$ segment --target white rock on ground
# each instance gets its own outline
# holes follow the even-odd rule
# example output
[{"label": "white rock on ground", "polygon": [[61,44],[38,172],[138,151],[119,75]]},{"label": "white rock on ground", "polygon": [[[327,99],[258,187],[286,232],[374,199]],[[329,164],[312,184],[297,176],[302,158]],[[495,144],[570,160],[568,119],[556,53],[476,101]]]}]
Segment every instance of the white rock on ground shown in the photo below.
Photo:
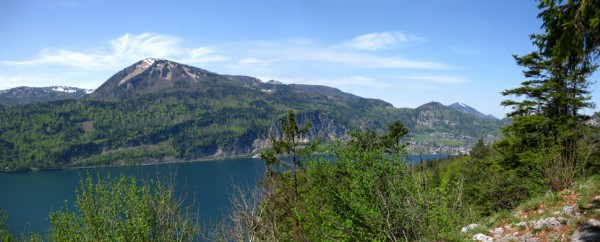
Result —
[{"label": "white rock on ground", "polygon": [[493,238],[489,236],[487,236],[481,233],[479,233],[473,236],[473,240],[487,242],[493,242]]},{"label": "white rock on ground", "polygon": [[461,233],[465,233],[469,231],[470,230],[474,229],[474,228],[478,227],[478,224],[470,224],[466,226],[461,229]]},{"label": "white rock on ground", "polygon": [[578,206],[577,205],[573,205],[571,206],[567,206],[563,207],[563,214],[566,216],[575,217],[580,215]]},{"label": "white rock on ground", "polygon": [[490,231],[491,233],[496,234],[502,234],[504,233],[504,229],[501,227],[497,227],[499,228],[496,228]]},{"label": "white rock on ground", "polygon": [[562,221],[566,221],[566,219],[561,217],[555,218],[557,217],[549,217],[551,218],[547,218],[541,219],[537,221],[533,221],[529,222],[529,227],[531,227],[536,230],[540,230],[546,227],[549,228],[556,228],[562,226]]}]

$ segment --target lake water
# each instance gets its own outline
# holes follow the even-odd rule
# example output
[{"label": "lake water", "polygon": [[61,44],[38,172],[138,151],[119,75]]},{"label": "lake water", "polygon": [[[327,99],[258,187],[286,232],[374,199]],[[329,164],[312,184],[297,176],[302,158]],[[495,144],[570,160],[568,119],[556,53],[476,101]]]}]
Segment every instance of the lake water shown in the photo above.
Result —
[{"label": "lake water", "polygon": [[264,174],[265,164],[261,159],[242,158],[224,160],[145,166],[98,168],[70,170],[0,174],[0,208],[4,208],[9,216],[8,225],[11,231],[18,233],[26,229],[44,234],[49,225],[47,218],[52,209],[58,210],[65,205],[65,200],[68,200],[70,204],[74,204],[75,196],[75,189],[79,187],[80,177],[85,177],[88,172],[94,176],[99,173],[103,178],[109,173],[114,177],[121,173],[135,176],[139,178],[155,179],[158,171],[160,177],[165,177],[171,174],[176,174],[177,186],[177,191],[184,191],[190,199],[194,198],[199,207],[201,220],[205,222],[216,221],[226,214],[229,208],[229,198],[233,192],[233,183],[246,187],[254,187],[256,183]]},{"label": "lake water", "polygon": [[[254,187],[256,183],[264,174],[265,166],[261,159],[241,158],[214,161],[204,161],[200,162],[126,167],[94,168],[70,170],[0,174],[0,208],[4,208],[9,215],[8,226],[13,233],[20,233],[25,229],[43,234],[49,225],[47,218],[52,209],[57,210],[64,206],[67,199],[73,205],[75,198],[75,189],[79,187],[80,178],[85,177],[88,172],[94,176],[99,173],[103,178],[108,174],[114,177],[120,174],[131,175],[145,179],[154,179],[158,176],[164,177],[174,173],[177,184],[176,191],[187,193],[187,198],[195,198],[203,225],[220,220],[230,209],[229,199],[233,193],[233,184],[239,185],[243,188]],[[426,159],[440,158],[442,155],[428,155]],[[413,161],[419,160],[419,156],[412,156]]]}]

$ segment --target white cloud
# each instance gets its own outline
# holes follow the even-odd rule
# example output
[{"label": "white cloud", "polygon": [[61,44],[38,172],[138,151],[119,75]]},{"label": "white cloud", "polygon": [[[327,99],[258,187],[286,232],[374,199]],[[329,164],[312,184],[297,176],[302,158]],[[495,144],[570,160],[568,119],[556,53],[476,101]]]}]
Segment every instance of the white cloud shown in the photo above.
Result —
[{"label": "white cloud", "polygon": [[422,38],[412,35],[408,35],[401,32],[395,31],[390,32],[372,33],[358,36],[352,39],[341,44],[342,48],[343,47],[359,50],[378,50],[391,48],[422,40]]},{"label": "white cloud", "polygon": [[41,51],[38,56],[32,59],[20,61],[2,61],[0,64],[28,66],[53,65],[69,66],[73,67],[97,70],[100,69],[112,69],[126,66],[145,58],[151,57],[172,59],[175,60],[184,60],[191,63],[217,62],[226,60],[227,58],[221,55],[215,54],[215,50],[208,47],[201,47],[193,49],[189,49],[181,47],[179,38],[173,36],[150,33],[143,33],[139,35],[134,35],[128,33],[120,37],[109,42],[109,48],[100,48],[84,51],[76,51],[64,49],[54,49],[48,48]]},{"label": "white cloud", "polygon": [[[0,64],[8,65],[25,66],[59,65],[94,70],[112,70],[126,66],[147,57],[165,58],[190,64],[224,62],[234,60],[239,64],[259,64],[263,65],[272,64],[280,64],[284,62],[296,62],[313,61],[334,63],[362,68],[399,68],[422,69],[452,69],[452,67],[442,63],[427,61],[412,60],[395,57],[387,57],[354,53],[337,48],[317,46],[313,41],[295,39],[285,42],[252,42],[225,45],[222,49],[226,50],[227,54],[218,53],[215,49],[205,46],[194,48],[185,48],[181,46],[179,37],[149,33],[144,33],[137,35],[127,33],[109,42],[109,47],[98,47],[88,50],[79,51],[66,49],[56,49],[48,48],[41,51],[36,57],[27,60],[9,61],[0,61]],[[398,32],[385,32],[358,36],[351,44],[356,48],[371,49],[384,48],[395,43],[411,41],[412,38]],[[253,57],[243,56],[249,54]]]},{"label": "white cloud", "polygon": [[320,78],[312,79],[297,78],[277,77],[264,77],[258,78],[264,81],[271,80],[276,80],[285,83],[292,84],[290,83],[298,84],[321,85],[329,86],[333,87],[352,86],[363,86],[379,88],[386,88],[390,86],[386,83],[380,82],[374,79],[366,77],[360,76],[351,76],[353,77],[324,79]]},{"label": "white cloud", "polygon": [[325,61],[341,63],[352,65],[357,67],[374,68],[396,68],[419,69],[454,69],[454,67],[441,63],[405,59],[394,57],[385,57],[373,55],[367,55],[351,53],[338,52],[324,51],[325,52],[308,53],[308,58],[321,61]]},{"label": "white cloud", "polygon": [[353,49],[343,48],[339,48],[339,46],[323,46],[318,44],[313,41],[301,41],[289,40],[283,41],[266,42],[268,41],[239,43],[232,47],[220,49],[227,49],[236,53],[230,53],[230,55],[240,55],[237,59],[239,64],[270,64],[274,66],[290,63],[300,67],[306,64],[313,64],[322,62],[325,65],[339,64],[344,68],[352,67],[357,68],[372,68],[409,69],[427,69],[444,70],[455,69],[455,67],[443,63],[432,61],[410,59],[387,55],[380,55],[373,53],[358,52]]},{"label": "white cloud", "polygon": [[[414,37],[404,35],[398,32],[386,32],[358,36],[353,43],[355,48],[341,48],[337,46],[326,46],[312,40],[300,39],[292,39],[276,41],[251,41],[231,43],[221,43],[215,46],[201,46],[183,47],[180,37],[153,33],[125,34],[107,42],[106,46],[98,46],[84,50],[76,50],[65,48],[48,48],[41,50],[37,56],[23,60],[0,60],[0,72],[15,78],[2,77],[0,87],[14,87],[20,85],[40,86],[88,83],[101,84],[101,80],[106,80],[117,71],[142,59],[150,57],[163,58],[205,68],[209,68],[213,71],[225,74],[236,74],[260,76],[316,76],[314,80],[302,79],[281,79],[288,82],[337,86],[351,86],[388,87],[389,85],[373,76],[365,76],[365,73],[371,73],[373,69],[379,69],[383,72],[398,72],[406,69],[431,70],[455,70],[456,68],[447,64],[434,61],[409,59],[393,55],[389,52],[382,54],[356,51],[357,48],[370,49],[384,48],[413,41]],[[404,80],[417,80],[441,83],[455,83],[465,81],[457,78],[430,76],[408,76]],[[27,73],[37,73],[38,77],[27,77]]]},{"label": "white cloud", "polygon": [[111,46],[111,50],[106,57],[110,58],[114,58],[118,60],[123,59],[135,58],[135,60],[139,60],[139,57],[145,58],[146,57],[167,58],[167,57],[180,55],[182,51],[179,45],[179,39],[176,37],[151,33],[145,33],[138,35],[133,35],[128,33],[110,42]]}]

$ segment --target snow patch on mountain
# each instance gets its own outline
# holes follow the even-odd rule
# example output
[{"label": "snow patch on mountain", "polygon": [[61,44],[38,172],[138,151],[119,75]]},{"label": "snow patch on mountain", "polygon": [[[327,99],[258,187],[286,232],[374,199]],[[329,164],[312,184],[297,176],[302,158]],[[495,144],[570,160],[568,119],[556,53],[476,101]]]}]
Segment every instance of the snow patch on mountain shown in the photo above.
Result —
[{"label": "snow patch on mountain", "polygon": [[51,90],[61,92],[69,93],[73,93],[77,92],[77,90],[72,88],[59,86],[53,86],[55,87],[50,87]]},{"label": "snow patch on mountain", "polygon": [[457,102],[447,106],[461,112],[472,114],[483,118],[490,119],[497,119],[497,118],[491,115],[486,115],[473,108],[462,102]]},{"label": "snow patch on mountain", "polygon": [[64,86],[51,86],[46,88],[56,92],[71,93],[77,93],[78,91],[82,91],[86,93],[87,94],[93,93],[94,90],[92,89],[83,89],[74,87]]},{"label": "snow patch on mountain", "polygon": [[141,60],[137,66],[136,64],[135,70],[131,72],[122,79],[119,81],[118,86],[119,86],[125,83],[132,78],[140,74],[144,71],[149,67],[153,65],[158,59],[154,58],[149,58],[147,59]]},{"label": "snow patch on mountain", "polygon": [[183,67],[184,70],[187,75],[192,78],[198,80],[200,77],[196,75],[187,67]]}]

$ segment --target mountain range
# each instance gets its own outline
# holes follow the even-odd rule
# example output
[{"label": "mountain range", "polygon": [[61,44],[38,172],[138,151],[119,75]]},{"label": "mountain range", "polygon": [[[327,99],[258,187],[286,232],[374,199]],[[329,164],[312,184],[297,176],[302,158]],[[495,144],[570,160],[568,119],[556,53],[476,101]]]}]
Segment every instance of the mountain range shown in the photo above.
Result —
[{"label": "mountain range", "polygon": [[27,87],[23,86],[6,90],[0,90],[0,106],[5,106],[22,105],[41,102],[49,102],[68,99],[77,99],[88,95],[93,92],[93,90],[64,86],[38,87]]},{"label": "mountain range", "polygon": [[412,131],[406,141],[414,153],[439,153],[448,154],[465,152],[481,137],[489,142],[497,138],[504,121],[483,117],[434,102],[423,105],[415,109],[397,108],[382,100],[364,98],[325,86],[285,84],[273,80],[265,82],[249,76],[223,75],[167,60],[150,58],[137,62],[115,74],[92,93],[56,100],[30,97],[25,105],[15,102],[3,102],[6,107],[0,108],[0,168],[6,171],[48,169],[79,166],[120,165],[183,161],[253,154],[268,146],[268,137],[281,135],[277,121],[290,109],[296,110],[298,123],[313,122],[308,137],[325,141],[337,138],[345,138],[350,131],[370,128],[380,132],[394,120],[400,120]]}]

